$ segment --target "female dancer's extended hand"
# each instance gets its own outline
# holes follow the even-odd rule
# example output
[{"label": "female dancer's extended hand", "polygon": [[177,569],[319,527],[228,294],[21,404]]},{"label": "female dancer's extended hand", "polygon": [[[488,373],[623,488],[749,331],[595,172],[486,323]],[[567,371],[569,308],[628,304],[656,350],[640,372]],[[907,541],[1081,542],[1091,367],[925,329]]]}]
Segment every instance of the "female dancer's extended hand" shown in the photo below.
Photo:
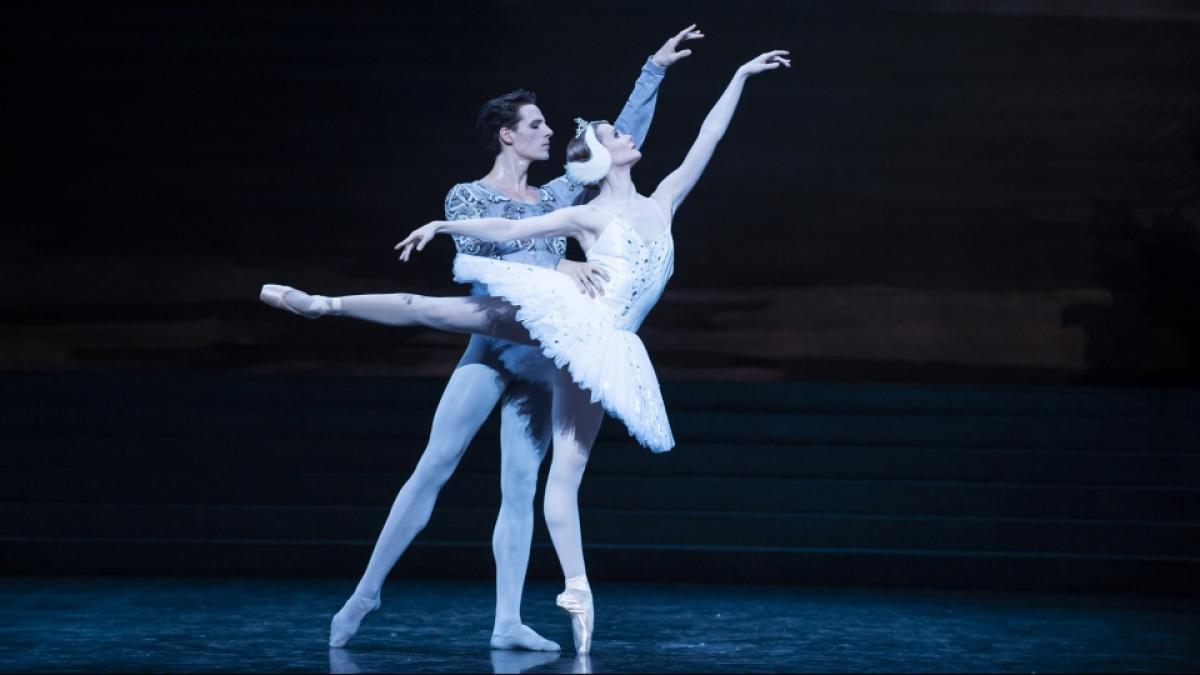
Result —
[{"label": "female dancer's extended hand", "polygon": [[656,65],[665,68],[688,56],[693,52],[689,49],[675,51],[681,41],[704,38],[703,33],[693,24],[668,39],[660,49],[654,54],[652,58]]},{"label": "female dancer's extended hand", "polygon": [[428,243],[439,231],[439,226],[445,221],[432,221],[412,232],[395,246],[395,250],[402,250],[399,260],[404,261],[408,261],[414,247],[418,252],[423,250]]},{"label": "female dancer's extended hand", "polygon": [[757,74],[769,70],[777,69],[781,65],[790,68],[790,59],[784,57],[790,53],[788,50],[772,50],[756,57],[739,68],[738,72],[747,76]]}]

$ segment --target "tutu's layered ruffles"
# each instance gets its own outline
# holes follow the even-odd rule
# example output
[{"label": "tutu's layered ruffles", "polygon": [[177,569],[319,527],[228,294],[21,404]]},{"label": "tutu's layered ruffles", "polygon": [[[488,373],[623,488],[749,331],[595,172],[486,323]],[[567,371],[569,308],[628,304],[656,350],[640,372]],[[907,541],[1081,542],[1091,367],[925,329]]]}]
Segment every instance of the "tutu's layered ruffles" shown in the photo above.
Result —
[{"label": "tutu's layered ruffles", "polygon": [[642,341],[635,333],[617,328],[611,311],[601,303],[581,293],[569,277],[550,268],[468,255],[457,255],[453,268],[455,281],[466,283],[475,282],[483,285],[489,295],[501,298],[518,307],[516,317],[540,345],[543,353],[560,367],[565,366],[576,383],[591,392],[591,400],[600,404],[625,424],[630,434],[640,443],[656,453],[670,450],[674,443],[656,375]]}]

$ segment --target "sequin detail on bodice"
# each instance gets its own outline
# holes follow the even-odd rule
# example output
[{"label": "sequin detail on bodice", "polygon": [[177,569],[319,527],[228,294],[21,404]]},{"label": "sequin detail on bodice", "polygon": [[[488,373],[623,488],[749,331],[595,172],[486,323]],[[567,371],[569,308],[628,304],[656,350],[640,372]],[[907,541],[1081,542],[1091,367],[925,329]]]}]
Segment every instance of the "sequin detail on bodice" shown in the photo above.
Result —
[{"label": "sequin detail on bodice", "polygon": [[609,280],[603,284],[604,295],[597,297],[597,302],[608,306],[614,317],[614,328],[636,332],[661,295],[673,271],[674,250],[669,228],[651,242],[646,243],[638,232],[621,216],[616,216],[595,241],[586,254],[588,261],[603,268],[609,274]]}]

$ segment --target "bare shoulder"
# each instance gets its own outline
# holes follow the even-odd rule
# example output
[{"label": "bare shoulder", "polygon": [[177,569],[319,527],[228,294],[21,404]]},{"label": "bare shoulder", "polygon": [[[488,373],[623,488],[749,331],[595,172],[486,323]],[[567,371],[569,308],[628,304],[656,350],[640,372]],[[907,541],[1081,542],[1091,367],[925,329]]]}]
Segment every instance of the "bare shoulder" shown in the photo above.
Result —
[{"label": "bare shoulder", "polygon": [[581,233],[595,237],[603,231],[612,217],[610,213],[592,205],[587,204],[578,206],[569,207],[573,212],[572,219],[578,227]]}]

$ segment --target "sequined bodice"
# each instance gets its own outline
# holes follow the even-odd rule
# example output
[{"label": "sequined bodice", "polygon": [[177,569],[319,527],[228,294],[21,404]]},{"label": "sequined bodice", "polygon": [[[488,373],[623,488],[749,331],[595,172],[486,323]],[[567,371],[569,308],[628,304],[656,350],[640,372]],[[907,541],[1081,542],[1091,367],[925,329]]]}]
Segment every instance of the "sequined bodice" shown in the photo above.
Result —
[{"label": "sequined bodice", "polygon": [[604,295],[596,297],[596,301],[607,305],[614,314],[616,327],[635,332],[661,295],[673,271],[674,249],[669,228],[651,242],[645,242],[624,218],[616,215],[586,253],[588,261],[603,267],[610,277],[603,285]]}]

